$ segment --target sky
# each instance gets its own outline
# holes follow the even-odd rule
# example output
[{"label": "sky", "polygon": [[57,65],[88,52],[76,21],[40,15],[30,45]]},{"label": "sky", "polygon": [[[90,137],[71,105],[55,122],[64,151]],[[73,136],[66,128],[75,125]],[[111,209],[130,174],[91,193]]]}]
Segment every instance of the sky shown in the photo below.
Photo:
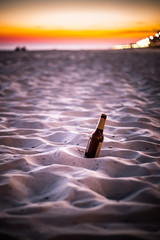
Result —
[{"label": "sky", "polygon": [[65,48],[90,48],[109,48],[117,44],[133,43],[145,37],[152,35],[160,29],[160,0],[22,0],[0,0],[0,48],[12,48],[18,45],[24,45],[29,48]]}]

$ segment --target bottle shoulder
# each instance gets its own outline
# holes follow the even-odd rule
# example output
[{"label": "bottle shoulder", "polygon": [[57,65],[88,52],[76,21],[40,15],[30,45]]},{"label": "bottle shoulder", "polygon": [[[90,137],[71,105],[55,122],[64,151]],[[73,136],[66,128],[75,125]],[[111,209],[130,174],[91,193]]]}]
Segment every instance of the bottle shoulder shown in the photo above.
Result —
[{"label": "bottle shoulder", "polygon": [[92,137],[94,139],[101,141],[103,141],[103,131],[102,131],[98,129],[97,128],[95,132],[93,132]]}]

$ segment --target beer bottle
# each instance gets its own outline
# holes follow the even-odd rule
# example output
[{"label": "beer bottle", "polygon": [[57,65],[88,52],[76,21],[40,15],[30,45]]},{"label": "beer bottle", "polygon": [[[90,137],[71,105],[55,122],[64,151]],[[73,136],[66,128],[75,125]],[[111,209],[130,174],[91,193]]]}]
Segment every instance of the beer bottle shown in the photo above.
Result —
[{"label": "beer bottle", "polygon": [[95,131],[91,136],[88,142],[88,144],[85,152],[85,156],[89,158],[99,157],[98,156],[100,151],[100,147],[101,148],[104,137],[103,135],[103,131],[106,119],[106,115],[104,114],[102,114],[97,127]]}]

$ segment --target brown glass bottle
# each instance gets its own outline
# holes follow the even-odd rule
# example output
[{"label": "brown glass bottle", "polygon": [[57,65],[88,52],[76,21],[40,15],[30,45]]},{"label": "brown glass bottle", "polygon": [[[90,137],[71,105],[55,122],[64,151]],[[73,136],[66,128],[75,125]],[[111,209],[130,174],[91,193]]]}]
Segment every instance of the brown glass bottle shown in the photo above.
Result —
[{"label": "brown glass bottle", "polygon": [[99,122],[95,132],[92,134],[88,142],[88,144],[85,152],[85,156],[89,158],[91,158],[98,157],[102,144],[104,138],[103,133],[105,123],[106,119],[106,115],[104,114],[102,114]]}]

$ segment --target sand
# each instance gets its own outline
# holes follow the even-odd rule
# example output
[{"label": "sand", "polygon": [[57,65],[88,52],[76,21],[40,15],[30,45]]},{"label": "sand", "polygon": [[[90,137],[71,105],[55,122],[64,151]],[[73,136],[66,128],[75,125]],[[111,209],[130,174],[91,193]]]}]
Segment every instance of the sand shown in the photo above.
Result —
[{"label": "sand", "polygon": [[[44,240],[83,239],[131,240],[150,239],[160,239],[160,96],[160,49],[100,51],[62,51],[0,52],[0,208],[0,239]],[[107,114],[107,119],[104,131],[104,141],[98,158],[85,158],[84,153],[90,135],[95,129],[101,113]]]}]

